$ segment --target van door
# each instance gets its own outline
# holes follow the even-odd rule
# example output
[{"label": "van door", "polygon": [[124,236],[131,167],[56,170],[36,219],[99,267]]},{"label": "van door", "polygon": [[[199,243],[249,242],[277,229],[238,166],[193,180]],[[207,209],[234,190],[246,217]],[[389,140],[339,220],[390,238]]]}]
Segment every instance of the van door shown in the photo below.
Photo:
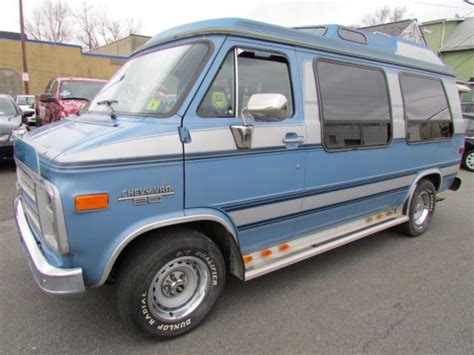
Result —
[{"label": "van door", "polygon": [[[240,246],[244,254],[262,249],[288,239],[295,232],[290,215],[300,212],[305,173],[303,144],[305,137],[300,88],[292,83],[298,83],[294,50],[281,46],[267,46],[255,41],[238,41],[228,40],[222,47],[201,87],[186,114],[183,123],[190,136],[189,142],[184,144],[185,164],[185,208],[210,207],[222,211],[228,215],[238,229]],[[246,116],[246,122],[254,126],[250,148],[239,148],[230,129],[230,125],[243,125],[242,114],[251,95],[257,93],[280,93],[288,99],[288,118],[277,122],[258,122]]]}]

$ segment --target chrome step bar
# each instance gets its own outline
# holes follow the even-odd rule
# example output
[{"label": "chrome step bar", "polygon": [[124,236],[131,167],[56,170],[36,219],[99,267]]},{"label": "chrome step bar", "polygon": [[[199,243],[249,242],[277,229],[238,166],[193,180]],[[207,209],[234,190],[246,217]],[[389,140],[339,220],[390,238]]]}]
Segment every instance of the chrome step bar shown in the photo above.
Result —
[{"label": "chrome step bar", "polygon": [[[402,214],[401,207],[391,213],[389,212],[381,213],[372,217],[368,217],[345,225],[321,232],[308,235],[293,241],[245,256],[244,261],[246,262],[245,281],[253,279],[279,269],[333,249],[408,221],[408,217]],[[361,226],[365,223],[365,227]]]}]

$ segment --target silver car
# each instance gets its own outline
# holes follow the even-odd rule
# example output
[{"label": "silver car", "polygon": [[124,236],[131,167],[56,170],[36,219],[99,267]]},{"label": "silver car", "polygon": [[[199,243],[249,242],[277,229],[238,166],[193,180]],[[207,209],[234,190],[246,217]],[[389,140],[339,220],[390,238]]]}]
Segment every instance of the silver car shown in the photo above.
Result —
[{"label": "silver car", "polygon": [[17,95],[15,100],[22,113],[30,113],[31,111],[31,116],[28,117],[28,124],[35,124],[36,122],[36,117],[35,106],[36,102],[35,97],[34,95]]},{"label": "silver car", "polygon": [[27,132],[27,128],[23,122],[28,117],[33,113],[30,112],[22,113],[10,95],[0,95],[0,159],[13,156],[13,142],[16,135],[20,136],[25,134]]}]

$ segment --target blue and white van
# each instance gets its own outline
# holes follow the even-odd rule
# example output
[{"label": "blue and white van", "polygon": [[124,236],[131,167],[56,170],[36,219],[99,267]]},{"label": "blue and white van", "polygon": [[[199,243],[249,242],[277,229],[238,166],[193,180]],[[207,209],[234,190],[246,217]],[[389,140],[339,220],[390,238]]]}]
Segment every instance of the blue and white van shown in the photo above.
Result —
[{"label": "blue and white van", "polygon": [[166,339],[192,330],[204,319],[221,293],[228,273],[242,280],[249,280],[393,226],[409,236],[418,236],[427,231],[435,209],[436,194],[447,189],[457,190],[461,183],[457,176],[464,142],[461,109],[453,73],[430,49],[394,37],[362,32],[335,25],[325,26],[312,33],[240,19],[226,19],[201,22],[172,29],[153,37],[146,45],[134,53],[91,103],[88,111],[35,131],[16,141],[15,156],[18,166],[19,195],[15,202],[16,218],[27,259],[39,288],[56,295],[75,295],[108,282],[116,283],[118,311],[144,334]]}]

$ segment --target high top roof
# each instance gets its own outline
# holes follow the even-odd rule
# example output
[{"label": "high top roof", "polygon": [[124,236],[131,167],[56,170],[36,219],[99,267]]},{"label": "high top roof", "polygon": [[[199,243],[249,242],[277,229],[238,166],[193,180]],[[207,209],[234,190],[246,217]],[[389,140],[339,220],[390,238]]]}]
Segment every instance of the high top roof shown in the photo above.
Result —
[{"label": "high top roof", "polygon": [[219,34],[250,38],[260,39],[283,44],[315,49],[340,54],[425,70],[453,76],[453,70],[444,64],[436,54],[428,48],[393,36],[350,29],[337,25],[320,26],[326,28],[323,34],[310,33],[302,28],[296,29],[273,25],[260,22],[236,18],[228,18],[196,22],[176,27],[165,31],[151,38],[137,53],[158,45],[181,39],[209,35]]}]

